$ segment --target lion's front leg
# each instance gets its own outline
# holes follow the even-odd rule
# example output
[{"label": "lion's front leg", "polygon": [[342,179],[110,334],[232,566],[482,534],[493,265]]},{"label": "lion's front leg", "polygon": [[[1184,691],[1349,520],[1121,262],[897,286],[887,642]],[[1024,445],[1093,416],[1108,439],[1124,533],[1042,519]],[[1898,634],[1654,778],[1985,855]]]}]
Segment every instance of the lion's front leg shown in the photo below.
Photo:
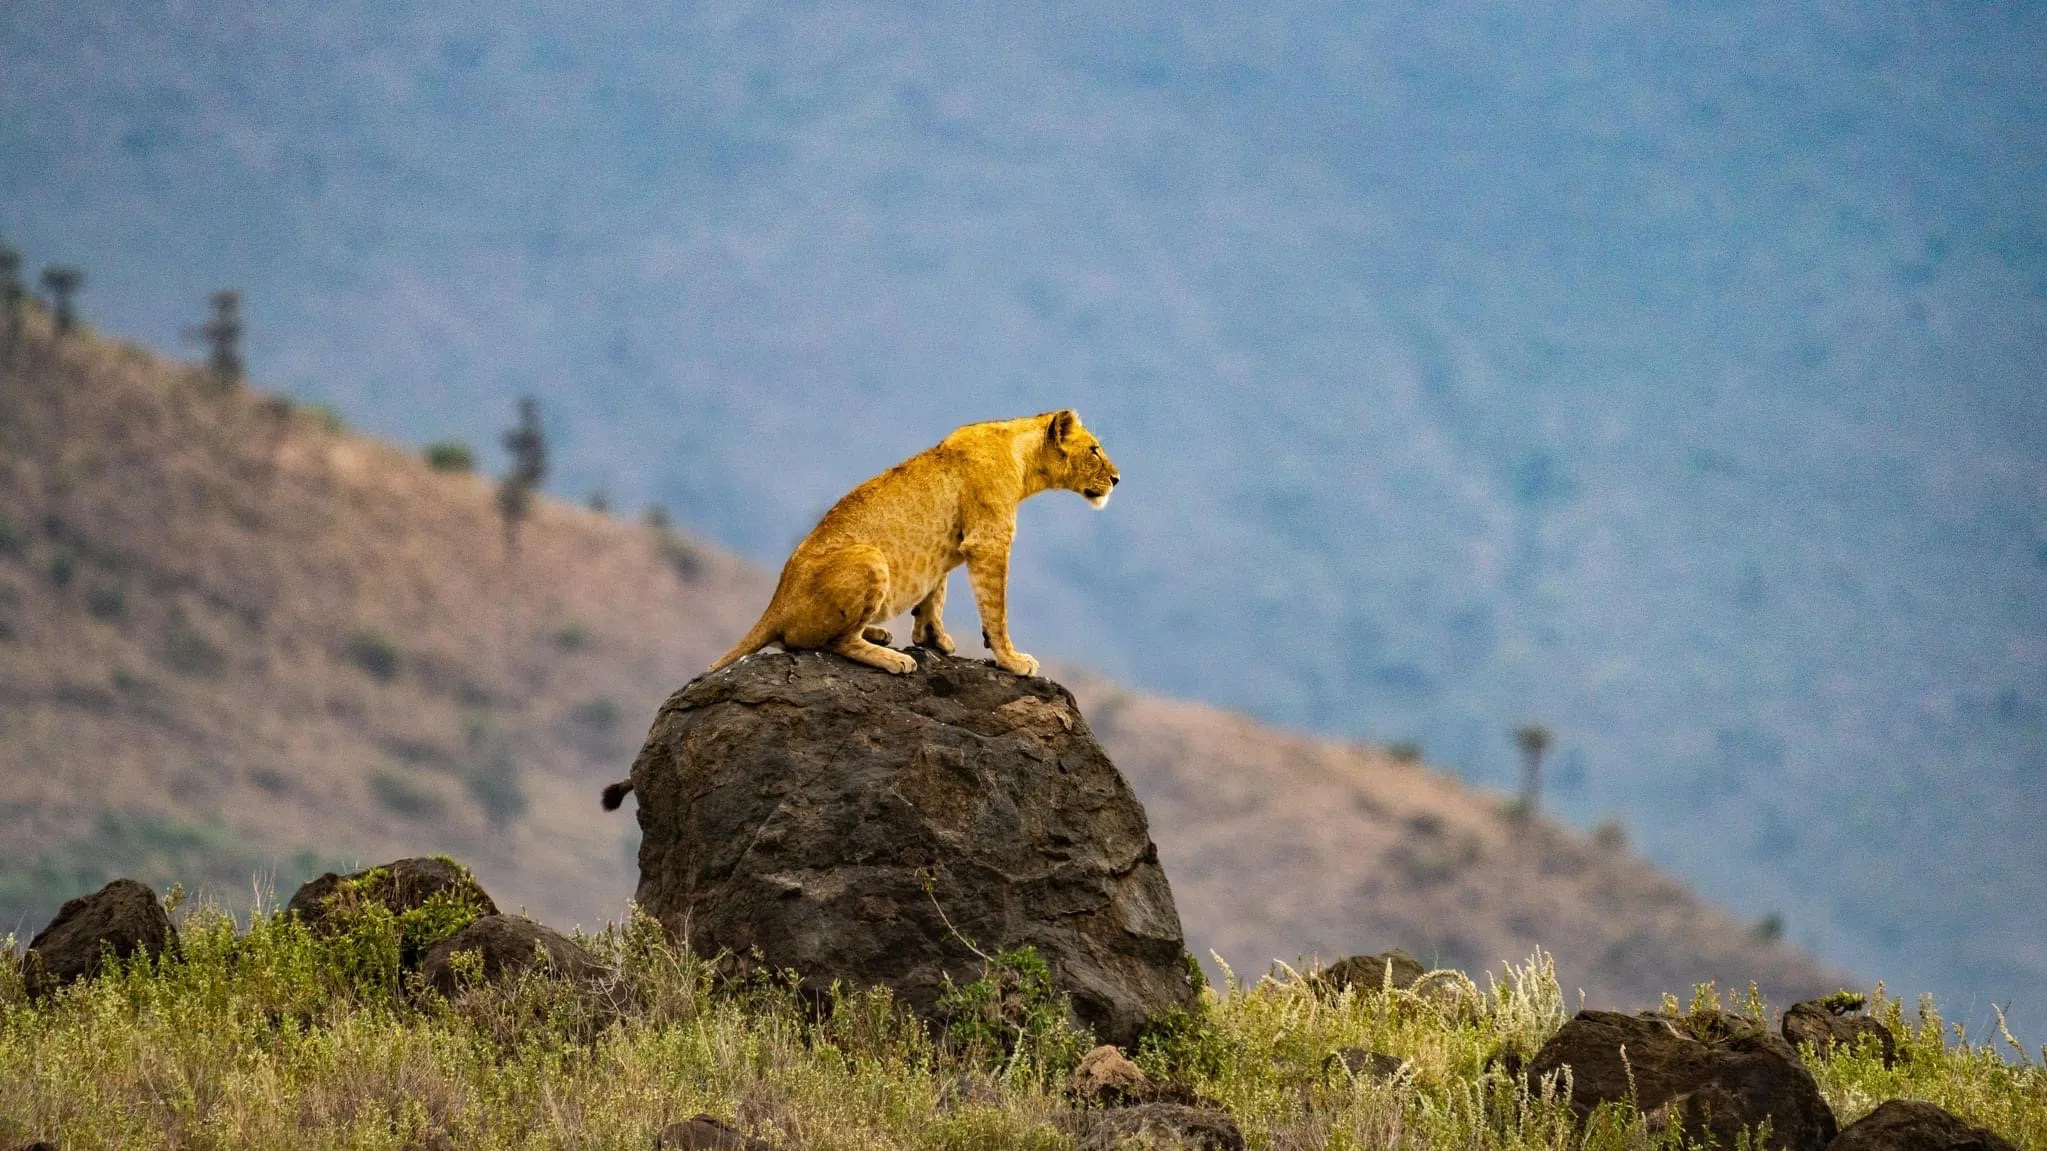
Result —
[{"label": "lion's front leg", "polygon": [[1012,530],[997,536],[985,538],[965,548],[970,579],[983,627],[984,641],[991,651],[998,666],[1016,675],[1031,676],[1037,673],[1040,664],[1033,657],[1014,648],[1009,639],[1006,616],[1006,587]]},{"label": "lion's front leg", "polygon": [[947,581],[942,577],[936,586],[913,610],[912,642],[918,646],[950,655],[956,650],[954,642],[944,629],[942,615],[947,589]]}]

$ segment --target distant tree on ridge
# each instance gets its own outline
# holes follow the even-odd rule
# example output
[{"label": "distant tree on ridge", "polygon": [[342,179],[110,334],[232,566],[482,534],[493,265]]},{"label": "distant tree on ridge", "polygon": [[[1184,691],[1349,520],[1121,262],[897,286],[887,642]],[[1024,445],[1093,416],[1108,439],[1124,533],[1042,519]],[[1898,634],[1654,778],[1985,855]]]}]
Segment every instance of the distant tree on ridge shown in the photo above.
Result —
[{"label": "distant tree on ridge", "polygon": [[512,468],[499,484],[498,505],[504,522],[507,552],[516,551],[516,537],[519,526],[530,514],[533,495],[546,474],[547,454],[537,401],[530,396],[519,400],[519,424],[503,434],[502,442],[512,457]]},{"label": "distant tree on ridge", "polygon": [[1540,798],[1542,761],[1553,741],[1552,733],[1545,725],[1531,722],[1520,727],[1514,735],[1523,757],[1523,771],[1520,809],[1522,814],[1532,818],[1537,812]]},{"label": "distant tree on ridge", "polygon": [[239,346],[244,329],[239,310],[239,291],[225,289],[212,294],[211,301],[214,313],[208,324],[187,330],[187,338],[205,341],[209,347],[208,365],[217,385],[223,390],[231,389],[240,383],[244,375],[244,361]]},{"label": "distant tree on ridge", "polygon": [[70,265],[49,265],[42,271],[41,283],[51,295],[55,330],[59,336],[72,332],[76,326],[76,316],[72,296],[84,286],[85,276],[82,270]]}]

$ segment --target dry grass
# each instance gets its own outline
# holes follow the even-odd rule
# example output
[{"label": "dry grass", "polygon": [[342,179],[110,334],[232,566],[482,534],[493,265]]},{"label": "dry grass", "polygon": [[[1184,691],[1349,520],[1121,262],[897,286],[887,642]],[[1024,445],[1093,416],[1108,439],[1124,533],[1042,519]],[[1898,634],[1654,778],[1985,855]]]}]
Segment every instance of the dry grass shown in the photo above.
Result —
[{"label": "dry grass", "polygon": [[[1056,1124],[1072,1056],[1085,1044],[1047,1035],[1009,1055],[935,1039],[878,992],[844,995],[820,1012],[776,983],[720,984],[709,965],[676,950],[644,919],[585,940],[613,974],[594,991],[546,979],[473,991],[452,1004],[399,980],[396,937],[373,920],[340,937],[314,939],[294,920],[258,915],[244,932],[216,908],[184,915],[182,957],[141,963],[38,1005],[25,999],[16,967],[0,965],[0,1146],[51,1137],[67,1148],[646,1148],[663,1124],[706,1111],[792,1150],[1060,1148],[1072,1145]],[[1436,975],[1419,991],[1318,996],[1300,979],[1230,980],[1138,1054],[1150,1073],[1217,1101],[1260,1149],[1465,1148],[1605,1151],[1656,1145],[1624,1106],[1578,1125],[1557,1098],[1530,1091],[1490,1061],[1499,1051],[1533,1052],[1563,1021],[1567,1006],[1545,955],[1474,984],[1453,972]],[[1937,1017],[1905,1029],[1908,1059],[1892,1072],[1867,1055],[1846,1053],[1811,1064],[1844,1123],[1888,1096],[1930,1098],[2034,1151],[2047,1147],[2047,1075],[1947,1034]],[[1356,1045],[1403,1060],[1391,1077],[1353,1076],[1329,1066],[1330,1053]]]}]

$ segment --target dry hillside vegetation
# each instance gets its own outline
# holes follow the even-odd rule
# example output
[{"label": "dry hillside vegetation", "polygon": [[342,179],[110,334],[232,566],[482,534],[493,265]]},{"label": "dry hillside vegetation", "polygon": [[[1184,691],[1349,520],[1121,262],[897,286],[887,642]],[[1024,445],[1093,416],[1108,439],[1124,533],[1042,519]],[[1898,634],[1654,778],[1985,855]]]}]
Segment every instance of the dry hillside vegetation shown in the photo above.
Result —
[{"label": "dry hillside vegetation", "polygon": [[[60,899],[117,874],[246,893],[254,876],[281,888],[330,863],[446,851],[472,863],[499,900],[564,926],[616,918],[633,890],[636,825],[598,810],[597,788],[622,774],[659,700],[705,665],[753,620],[772,585],[768,573],[674,533],[543,500],[509,553],[486,479],[432,471],[415,454],[340,430],[333,416],[244,391],[220,392],[203,373],[87,333],[58,343],[34,314],[0,389],[0,830],[0,928],[35,928]],[[1602,1002],[1640,1002],[1704,979],[1761,983],[1778,1003],[1842,981],[1787,945],[1764,942],[1616,844],[1603,847],[1558,826],[1509,820],[1499,798],[1380,752],[1280,733],[1214,709],[1153,698],[1068,673],[1094,725],[1146,804],[1191,942],[1240,966],[1404,945],[1427,959],[1479,968],[1553,948],[1564,985]]]}]

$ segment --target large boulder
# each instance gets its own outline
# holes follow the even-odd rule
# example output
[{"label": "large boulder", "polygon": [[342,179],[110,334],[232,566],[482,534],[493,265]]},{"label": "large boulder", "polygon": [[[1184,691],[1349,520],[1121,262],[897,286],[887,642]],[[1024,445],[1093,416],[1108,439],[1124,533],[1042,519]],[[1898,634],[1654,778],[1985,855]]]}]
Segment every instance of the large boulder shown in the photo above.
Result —
[{"label": "large boulder", "polygon": [[286,906],[286,913],[295,914],[316,931],[323,931],[350,909],[364,902],[380,904],[396,915],[422,907],[437,895],[448,895],[466,901],[482,915],[496,915],[499,909],[465,866],[444,857],[413,857],[346,874],[328,872],[300,886]]},{"label": "large boulder", "polygon": [[1078,1151],[1121,1151],[1126,1148],[1144,1148],[1159,1151],[1245,1151],[1246,1143],[1239,1127],[1227,1112],[1213,1108],[1172,1103],[1147,1103],[1138,1105],[1069,1111],[1056,1116],[1055,1123],[1073,1137]]},{"label": "large boulder", "polygon": [[935,1018],[944,983],[977,980],[988,956],[1027,945],[1037,950],[1079,1017],[1102,1041],[1131,1047],[1149,1020],[1195,1000],[1181,926],[1141,805],[1097,742],[1068,690],[1044,678],[1014,676],[987,663],[917,651],[918,670],[897,676],[819,652],[764,654],[691,682],[664,702],[631,773],[642,831],[638,904],[699,951],[799,972],[807,987],[885,985],[927,1019]]},{"label": "large boulder", "polygon": [[1819,1056],[1828,1057],[1837,1045],[1852,1052],[1867,1038],[1874,1043],[1885,1067],[1892,1067],[1896,1060],[1896,1039],[1880,1020],[1859,1013],[1865,1001],[1861,995],[1835,995],[1824,999],[1804,1001],[1793,1005],[1782,1017],[1781,1030],[1785,1039],[1795,1047],[1810,1044]]},{"label": "large boulder", "polygon": [[1412,988],[1426,973],[1424,966],[1406,951],[1396,948],[1383,953],[1351,956],[1339,960],[1311,977],[1311,981],[1319,988],[1335,993],[1354,988],[1362,993],[1377,993],[1389,989],[1402,990]]},{"label": "large boulder", "polygon": [[24,958],[23,973],[30,996],[41,998],[70,983],[97,975],[107,955],[126,960],[139,952],[153,958],[177,944],[176,929],[153,891],[139,882],[126,878],[112,881],[98,891],[66,901],[52,921],[32,939]]},{"label": "large boulder", "polygon": [[1699,1012],[1679,1018],[1650,1012],[1638,1015],[1591,1010],[1579,1012],[1530,1059],[1524,1071],[1532,1085],[1568,1066],[1571,1070],[1571,1107],[1582,1116],[1603,1103],[1632,1101],[1657,1127],[1680,1121],[1688,1132],[1707,1131],[1726,1146],[1734,1146],[1738,1131],[1770,1122],[1771,1133],[1766,1146],[1781,1151],[1820,1151],[1837,1135],[1837,1124],[1813,1077],[1786,1041],[1741,1017],[1715,1012]]},{"label": "large boulder", "polygon": [[462,990],[462,970],[455,957],[459,954],[476,955],[476,976],[484,983],[501,983],[535,971],[586,983],[604,975],[607,969],[580,944],[552,929],[523,916],[497,914],[484,916],[426,949],[418,968],[426,983],[448,998]]},{"label": "large boulder", "polygon": [[2013,1144],[1989,1130],[1966,1122],[1929,1102],[1892,1099],[1843,1129],[1828,1151],[2015,1151]]}]

